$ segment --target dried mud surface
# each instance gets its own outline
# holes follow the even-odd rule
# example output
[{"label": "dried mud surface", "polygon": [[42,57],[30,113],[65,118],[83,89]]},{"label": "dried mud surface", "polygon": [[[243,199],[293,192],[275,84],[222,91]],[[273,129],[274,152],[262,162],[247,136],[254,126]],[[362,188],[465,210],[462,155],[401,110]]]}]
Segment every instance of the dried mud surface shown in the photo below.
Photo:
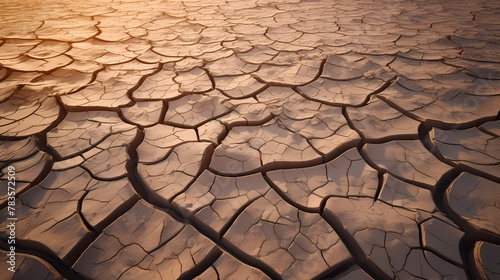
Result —
[{"label": "dried mud surface", "polygon": [[500,275],[500,5],[499,1],[402,1],[394,0],[308,1],[304,0],[208,1],[111,0],[93,1],[0,1],[0,220],[7,221],[7,166],[15,166],[17,183],[17,272],[7,272],[7,236],[5,226],[0,230],[1,279],[310,279],[498,279]]}]

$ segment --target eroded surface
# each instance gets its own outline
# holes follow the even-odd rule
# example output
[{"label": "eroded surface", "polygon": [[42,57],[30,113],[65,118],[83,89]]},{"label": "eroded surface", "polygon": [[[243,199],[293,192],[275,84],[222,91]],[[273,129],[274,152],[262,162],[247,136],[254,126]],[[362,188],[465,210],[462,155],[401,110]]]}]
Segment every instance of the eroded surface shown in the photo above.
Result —
[{"label": "eroded surface", "polygon": [[500,212],[499,206],[500,162],[500,56],[498,35],[500,6],[496,1],[347,1],[269,0],[247,1],[92,1],[52,2],[0,0],[0,217],[3,223],[10,216],[7,199],[9,165],[16,169],[16,273],[7,272],[8,230],[1,224],[2,279],[276,279],[494,279],[499,277]]}]

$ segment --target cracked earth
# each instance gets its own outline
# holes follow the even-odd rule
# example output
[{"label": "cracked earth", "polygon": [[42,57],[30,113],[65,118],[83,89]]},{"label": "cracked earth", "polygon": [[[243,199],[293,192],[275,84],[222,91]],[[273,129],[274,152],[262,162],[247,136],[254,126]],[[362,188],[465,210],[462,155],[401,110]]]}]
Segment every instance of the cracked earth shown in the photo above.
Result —
[{"label": "cracked earth", "polygon": [[17,264],[15,274],[7,271],[8,233],[4,225],[0,232],[0,279],[442,279],[500,279],[500,2],[492,0],[464,1],[339,0],[171,1],[104,0],[100,1],[0,1],[0,221],[7,221],[7,187],[8,165],[16,168],[16,236]]}]

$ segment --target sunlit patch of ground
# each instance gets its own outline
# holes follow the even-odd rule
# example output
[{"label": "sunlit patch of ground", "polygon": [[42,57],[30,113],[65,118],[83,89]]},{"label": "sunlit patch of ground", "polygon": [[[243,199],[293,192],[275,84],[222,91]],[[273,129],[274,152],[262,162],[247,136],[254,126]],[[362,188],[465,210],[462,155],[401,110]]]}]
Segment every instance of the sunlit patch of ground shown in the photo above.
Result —
[{"label": "sunlit patch of ground", "polygon": [[500,4],[495,1],[366,1],[285,1],[16,1],[0,1],[0,163],[1,279],[242,279],[376,279],[407,278],[499,279],[500,237],[500,47]]}]

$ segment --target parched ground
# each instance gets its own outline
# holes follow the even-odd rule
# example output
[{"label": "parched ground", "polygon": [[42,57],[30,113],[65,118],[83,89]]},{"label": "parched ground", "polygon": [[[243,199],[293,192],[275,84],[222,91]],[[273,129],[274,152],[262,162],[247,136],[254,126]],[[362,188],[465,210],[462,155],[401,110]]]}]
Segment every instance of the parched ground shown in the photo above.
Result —
[{"label": "parched ground", "polygon": [[[307,0],[201,1],[152,0],[0,1],[0,161],[1,279],[312,279],[500,279],[500,1]],[[8,217],[7,197],[9,165],[16,169],[16,273],[8,272]]]}]

